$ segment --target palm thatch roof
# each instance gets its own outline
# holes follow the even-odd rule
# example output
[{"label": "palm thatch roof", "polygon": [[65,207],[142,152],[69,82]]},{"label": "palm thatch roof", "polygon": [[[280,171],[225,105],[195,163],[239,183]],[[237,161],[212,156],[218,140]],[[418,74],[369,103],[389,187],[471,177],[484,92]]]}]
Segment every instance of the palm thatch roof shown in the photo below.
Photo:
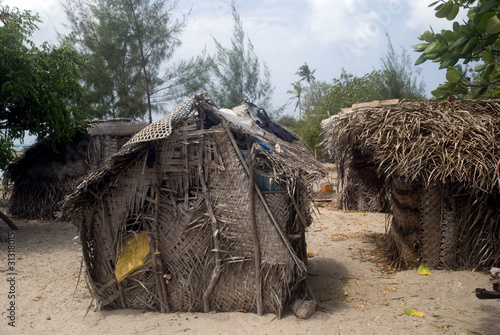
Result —
[{"label": "palm thatch roof", "polygon": [[[415,263],[418,257],[428,259],[431,253],[453,255],[453,261],[433,260],[434,265],[451,268],[462,267],[486,267],[500,262],[499,216],[497,212],[500,181],[500,100],[475,100],[429,101],[392,100],[357,104],[340,114],[334,122],[324,122],[327,136],[326,146],[339,165],[339,173],[344,182],[349,171],[368,167],[375,172],[370,178],[360,179],[364,185],[371,184],[388,191],[392,207],[393,220],[392,233],[398,229],[401,245],[394,247],[404,263]],[[454,246],[450,249],[444,248],[441,242],[446,224],[453,226],[452,236]],[[424,214],[437,201],[439,206],[431,217],[438,215],[439,219],[431,226]],[[432,229],[438,232],[432,243],[421,233]],[[446,198],[452,202],[445,206]],[[445,219],[447,212],[453,213]],[[363,166],[355,165],[363,161]]]},{"label": "palm thatch roof", "polygon": [[[260,313],[271,312],[280,316],[293,299],[310,297],[306,273],[305,228],[311,224],[312,183],[326,174],[321,165],[299,144],[294,135],[267,120],[264,111],[247,103],[233,110],[217,109],[201,94],[188,99],[162,118],[140,131],[98,171],[93,171],[63,205],[63,210],[79,228],[88,275],[97,307],[124,308],[143,308],[162,311],[226,311],[238,309]],[[139,241],[141,236],[148,236],[149,246],[140,257],[140,265],[124,275],[119,270],[126,253],[125,245],[131,240]]]},{"label": "palm thatch roof", "polygon": [[393,104],[377,106],[373,104],[355,104],[351,111],[340,114],[336,122],[327,130],[331,135],[328,139],[327,146],[337,161],[341,163],[356,149],[370,157],[370,162],[377,164],[377,172],[386,178],[395,175],[405,178],[408,182],[419,181],[428,184],[432,182],[459,182],[476,191],[492,192],[498,190],[500,183],[500,143],[498,139],[500,132],[500,101],[495,100],[481,101],[476,100],[430,101],[413,101],[403,100]]},{"label": "palm thatch roof", "polygon": [[35,219],[52,219],[59,208],[59,202],[63,200],[64,196],[73,192],[78,182],[89,170],[97,168],[112,154],[116,152],[135,133],[147,125],[143,122],[132,121],[128,119],[116,119],[105,121],[95,120],[89,122],[86,131],[76,134],[71,143],[58,143],[54,149],[41,142],[37,142],[25,150],[20,157],[7,166],[4,178],[14,184],[11,196],[9,200],[9,213],[20,218]]}]

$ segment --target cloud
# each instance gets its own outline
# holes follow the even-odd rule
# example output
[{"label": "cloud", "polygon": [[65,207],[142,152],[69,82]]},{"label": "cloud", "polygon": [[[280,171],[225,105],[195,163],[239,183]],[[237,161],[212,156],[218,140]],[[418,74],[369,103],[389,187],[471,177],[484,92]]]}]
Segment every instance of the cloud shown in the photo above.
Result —
[{"label": "cloud", "polygon": [[66,16],[63,7],[60,5],[59,0],[46,0],[42,1],[38,0],[25,0],[21,1],[17,0],[5,0],[1,2],[11,8],[16,7],[22,10],[31,10],[33,14],[38,13],[42,22],[37,24],[39,29],[33,34],[33,39],[36,44],[40,44],[46,41],[55,44],[57,43],[57,32],[64,34],[68,32],[63,23],[66,22]]},{"label": "cloud", "polygon": [[353,28],[359,26],[360,22],[357,15],[353,15],[353,4],[355,0],[338,1],[334,2],[325,0],[308,0],[310,10],[308,13],[307,29],[312,33],[312,37],[322,45],[348,40],[352,38]]},{"label": "cloud", "polygon": [[[305,21],[303,4],[306,2],[302,0],[289,1],[281,0],[263,0],[259,6],[248,2],[236,2],[236,8],[241,18],[246,37],[250,38],[259,56],[282,53],[282,55],[304,48],[307,44],[309,35],[304,29]],[[211,3],[205,1],[195,4],[187,26],[183,33],[182,38],[185,42],[180,53],[193,52],[198,49],[200,44],[205,44],[210,48],[213,44],[212,36],[225,46],[229,46],[233,31],[234,23],[231,11],[230,3],[224,2]]]},{"label": "cloud", "polygon": [[358,58],[369,53],[371,48],[378,45],[385,40],[385,33],[398,18],[403,10],[404,2],[397,0],[380,0],[376,2],[368,2],[365,0],[345,0],[341,1],[315,0],[308,0],[311,9],[309,17],[309,31],[319,45],[324,46],[336,44],[340,50],[344,60],[350,62],[354,56]]},{"label": "cloud", "polygon": [[[408,28],[420,31],[423,33],[426,30],[430,29],[430,25],[435,32],[439,31],[443,29],[452,29],[452,21],[442,18],[442,19],[435,17],[435,7],[428,7],[430,3],[427,1],[415,1],[409,0],[408,3],[410,10],[406,24]],[[462,22],[465,19],[467,19],[467,10],[461,9],[454,21]]]}]

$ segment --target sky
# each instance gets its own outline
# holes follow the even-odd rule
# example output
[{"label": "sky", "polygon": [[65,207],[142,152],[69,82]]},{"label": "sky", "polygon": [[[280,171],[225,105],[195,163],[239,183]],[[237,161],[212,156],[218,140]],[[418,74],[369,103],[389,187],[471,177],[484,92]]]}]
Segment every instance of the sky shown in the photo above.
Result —
[{"label": "sky", "polygon": [[[240,16],[246,36],[251,40],[256,54],[270,69],[272,82],[275,88],[273,103],[276,108],[285,104],[292,95],[285,93],[292,88],[291,83],[300,79],[296,73],[299,67],[305,63],[315,70],[315,79],[327,82],[339,77],[342,69],[356,76],[361,76],[381,67],[381,59],[387,51],[387,32],[398,55],[405,49],[414,63],[420,54],[414,52],[411,46],[420,43],[418,37],[431,26],[436,31],[451,29],[452,22],[434,17],[434,8],[427,7],[433,0],[255,0],[249,1],[235,0],[236,8]],[[189,13],[187,25],[181,37],[183,45],[174,54],[174,59],[186,59],[199,54],[205,48],[210,54],[215,52],[214,38],[229,48],[234,25],[231,9],[231,0],[180,0],[173,14],[178,17]],[[43,22],[33,38],[37,44],[46,41],[57,44],[57,32],[65,34],[69,32],[63,24],[67,22],[64,11],[58,0],[0,0],[2,4],[38,12]],[[426,92],[430,99],[432,90],[445,81],[445,70],[438,70],[438,64],[427,62],[417,67],[423,72],[420,77],[426,85]],[[290,102],[284,113],[293,115],[294,103]],[[460,13],[456,20],[464,19],[466,13]]]}]

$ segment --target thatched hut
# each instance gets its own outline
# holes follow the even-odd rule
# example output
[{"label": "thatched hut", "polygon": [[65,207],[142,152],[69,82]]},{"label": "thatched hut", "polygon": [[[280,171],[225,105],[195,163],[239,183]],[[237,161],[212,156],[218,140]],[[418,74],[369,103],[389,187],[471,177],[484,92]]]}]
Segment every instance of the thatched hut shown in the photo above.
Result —
[{"label": "thatched hut", "polygon": [[[383,180],[377,177],[376,165],[368,161],[366,156],[362,155],[359,150],[354,150],[349,158],[349,164],[342,163],[343,170],[338,171],[337,185],[338,195],[337,203],[339,208],[345,210],[354,210],[372,212],[382,212],[386,213],[389,209],[389,202],[388,202]],[[335,132],[337,131],[336,124],[339,119],[339,115],[334,115],[322,121],[321,125],[324,137],[324,154],[333,161],[336,159],[336,152],[335,147],[332,142],[332,138],[336,136]],[[343,114],[352,112],[352,108],[342,108],[342,116]]]},{"label": "thatched hut", "polygon": [[293,299],[310,297],[306,273],[306,256],[305,229],[311,222],[312,182],[326,174],[322,168],[298,142],[295,136],[266,118],[265,112],[248,103],[232,110],[216,109],[201,94],[191,98],[134,136],[101,171],[95,171],[63,205],[65,212],[72,213],[74,222],[78,225],[90,284],[98,307],[119,308],[141,308],[165,311],[228,311],[241,309],[256,313],[271,312],[280,316]]},{"label": "thatched hut", "polygon": [[35,143],[7,167],[5,177],[8,182],[13,183],[12,193],[9,202],[9,214],[18,218],[33,219],[53,219],[55,213],[59,211],[59,203],[63,200],[64,196],[74,192],[79,181],[92,169],[99,168],[106,158],[113,154],[137,132],[146,126],[145,122],[132,121],[128,119],[115,119],[106,121],[90,121],[85,132],[78,133],[69,144],[61,143],[52,148],[41,142]]},{"label": "thatched hut", "polygon": [[403,100],[355,104],[349,112],[341,113],[331,130],[328,145],[338,163],[341,178],[346,179],[348,170],[362,175],[362,169],[371,169],[365,178],[360,178],[365,184],[383,186],[388,193],[391,205],[392,219],[389,231],[390,246],[399,265],[408,266],[423,263],[435,268],[457,269],[464,268],[478,268],[483,269],[500,265],[500,217],[499,213],[500,159],[500,101],[457,100],[440,102],[432,101],[409,101]]}]

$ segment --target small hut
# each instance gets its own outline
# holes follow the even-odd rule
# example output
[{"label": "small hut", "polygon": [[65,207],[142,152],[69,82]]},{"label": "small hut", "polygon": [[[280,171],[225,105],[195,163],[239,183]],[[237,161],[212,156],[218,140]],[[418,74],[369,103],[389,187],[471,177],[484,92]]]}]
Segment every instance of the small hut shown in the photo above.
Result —
[{"label": "small hut", "polygon": [[[376,165],[368,161],[366,156],[364,156],[357,150],[352,153],[349,164],[342,164],[343,169],[338,172],[340,178],[337,178],[337,184],[338,196],[337,203],[339,208],[345,210],[352,210],[372,212],[382,212],[386,213],[389,209],[389,205],[383,181],[378,176],[376,170]],[[322,121],[321,125],[324,137],[324,154],[331,159],[334,160],[336,156],[331,140],[335,136],[336,124],[340,115],[334,115]],[[342,108],[342,114],[353,112],[352,108]]]},{"label": "small hut", "polygon": [[295,136],[269,119],[264,111],[249,103],[230,110],[214,108],[202,94],[189,99],[162,118],[137,134],[99,171],[92,173],[66,201],[63,210],[71,215],[79,228],[89,280],[98,308],[140,308],[162,311],[227,311],[242,310],[259,313],[270,312],[281,316],[285,308],[296,298],[311,299],[306,272],[306,253],[305,230],[311,223],[312,183],[326,172],[298,142]]},{"label": "small hut", "polygon": [[59,203],[63,200],[64,196],[74,192],[78,183],[91,169],[99,168],[106,158],[113,154],[137,132],[146,126],[145,122],[132,121],[128,119],[115,119],[106,121],[90,121],[85,132],[78,133],[69,144],[59,143],[56,148],[52,148],[41,142],[35,143],[7,167],[5,177],[8,182],[13,183],[13,187],[9,203],[9,214],[18,218],[33,219],[52,219],[60,207]]},{"label": "small hut", "polygon": [[386,190],[391,206],[392,219],[389,230],[390,247],[398,264],[402,266],[412,266],[422,262],[434,268],[454,269],[469,268],[487,269],[500,264],[500,216],[499,212],[500,162],[500,101],[457,100],[440,102],[403,100],[399,101],[378,101],[353,105],[352,110],[339,114],[338,120],[331,127],[327,144],[339,165],[340,178],[345,182],[351,173],[358,176],[358,181],[368,189]]}]

